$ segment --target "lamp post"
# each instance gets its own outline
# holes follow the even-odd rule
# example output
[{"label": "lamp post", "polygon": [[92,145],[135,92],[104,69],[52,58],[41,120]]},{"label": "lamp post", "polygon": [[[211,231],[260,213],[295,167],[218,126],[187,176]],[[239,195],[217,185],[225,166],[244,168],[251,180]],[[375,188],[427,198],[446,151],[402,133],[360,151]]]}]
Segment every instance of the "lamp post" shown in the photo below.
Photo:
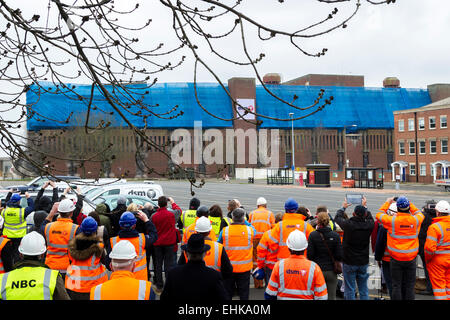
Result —
[{"label": "lamp post", "polygon": [[289,117],[291,118],[291,149],[292,165],[293,183],[294,185],[295,183],[295,159],[294,140],[294,134],[293,123],[294,113],[289,113]]},{"label": "lamp post", "polygon": [[[347,154],[346,137],[347,137],[346,133],[346,129],[348,126],[344,126],[343,134],[344,152],[344,181],[347,177],[346,172],[347,166],[348,168],[349,161],[347,158]],[[357,125],[353,124],[349,126],[351,127],[357,127]]]}]

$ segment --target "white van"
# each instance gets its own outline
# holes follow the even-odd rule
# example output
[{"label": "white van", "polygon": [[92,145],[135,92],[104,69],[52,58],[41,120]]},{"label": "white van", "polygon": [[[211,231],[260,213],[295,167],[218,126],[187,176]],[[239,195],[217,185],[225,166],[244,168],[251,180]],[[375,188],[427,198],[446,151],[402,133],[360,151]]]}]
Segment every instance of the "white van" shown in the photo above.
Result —
[{"label": "white van", "polygon": [[157,200],[160,196],[164,195],[162,187],[158,184],[156,184],[151,181],[147,181],[142,183],[132,183],[134,182],[106,185],[97,187],[96,189],[92,189],[85,195],[89,200],[94,201],[97,197],[102,196],[122,194],[123,195],[131,195],[144,196],[149,198],[153,200]]}]

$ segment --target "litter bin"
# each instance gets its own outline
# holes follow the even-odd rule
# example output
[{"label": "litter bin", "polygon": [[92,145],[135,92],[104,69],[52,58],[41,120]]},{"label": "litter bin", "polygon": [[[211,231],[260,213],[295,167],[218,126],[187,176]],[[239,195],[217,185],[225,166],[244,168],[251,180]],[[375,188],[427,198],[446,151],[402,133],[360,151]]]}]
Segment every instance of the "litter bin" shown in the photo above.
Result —
[{"label": "litter bin", "polygon": [[330,165],[328,164],[307,164],[306,167],[307,173],[307,177],[305,185],[307,187],[330,187]]}]

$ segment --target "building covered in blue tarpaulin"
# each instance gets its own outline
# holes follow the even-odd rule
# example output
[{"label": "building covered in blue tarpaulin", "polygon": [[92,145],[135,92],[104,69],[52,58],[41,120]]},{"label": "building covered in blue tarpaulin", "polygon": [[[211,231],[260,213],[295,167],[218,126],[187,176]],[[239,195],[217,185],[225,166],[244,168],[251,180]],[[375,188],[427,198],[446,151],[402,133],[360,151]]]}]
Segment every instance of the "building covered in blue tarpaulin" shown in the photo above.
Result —
[{"label": "building covered in blue tarpaulin", "polygon": [[[373,166],[389,169],[393,159],[394,149],[393,136],[394,122],[393,111],[417,108],[432,103],[433,97],[429,89],[403,88],[399,86],[366,87],[362,84],[353,85],[340,81],[335,82],[319,81],[309,84],[266,82],[263,86],[251,78],[231,78],[224,87],[217,83],[163,83],[150,86],[139,84],[127,87],[129,95],[117,90],[107,99],[99,89],[87,84],[66,85],[72,90],[64,90],[49,83],[31,86],[27,93],[28,115],[27,128],[30,134],[38,132],[45,136],[62,129],[69,134],[71,129],[84,127],[88,110],[91,126],[102,120],[115,128],[128,128],[128,121],[138,128],[146,128],[146,133],[152,140],[167,143],[173,131],[181,128],[191,130],[200,123],[203,130],[216,129],[224,131],[228,129],[279,129],[280,141],[280,166],[291,166],[292,149],[295,153],[295,167],[303,167],[309,163],[328,163],[334,171],[341,172],[345,161],[344,151],[352,156],[348,158],[350,166]],[[235,101],[246,101],[255,108],[257,124],[237,119],[231,96]],[[124,129],[120,134],[129,137],[117,139],[115,143],[125,145],[118,148],[120,154],[137,150],[133,145],[133,133]],[[289,112],[295,118],[304,116],[316,108],[309,108],[320,94],[323,89],[323,97],[316,105],[322,105],[327,98],[332,102],[316,113],[291,123]],[[148,159],[155,162],[153,166],[164,171],[168,165],[167,158],[162,160],[149,148],[143,151]],[[129,157],[120,164],[130,168],[130,175],[139,174],[134,157]],[[70,137],[62,136],[56,144],[63,153]],[[209,165],[201,164],[192,166],[207,173]],[[119,103],[119,111],[113,108],[108,99]],[[236,165],[232,164],[228,166],[231,176]],[[253,164],[244,163],[239,165],[252,168]],[[292,107],[279,100],[284,100],[298,107]],[[327,75],[322,75],[325,80]]]}]

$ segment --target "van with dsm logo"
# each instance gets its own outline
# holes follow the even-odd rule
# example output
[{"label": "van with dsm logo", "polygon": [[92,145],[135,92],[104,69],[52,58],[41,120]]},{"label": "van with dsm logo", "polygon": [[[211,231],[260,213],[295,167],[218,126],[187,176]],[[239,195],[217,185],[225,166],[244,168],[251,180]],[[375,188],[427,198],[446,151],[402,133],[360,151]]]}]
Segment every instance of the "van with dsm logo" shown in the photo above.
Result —
[{"label": "van with dsm logo", "polygon": [[116,195],[131,195],[144,196],[149,198],[153,200],[157,200],[160,196],[164,195],[162,187],[158,184],[151,182],[145,182],[143,183],[125,183],[108,185],[99,187],[93,190],[86,195],[86,199],[87,198],[92,201],[101,196]]}]

